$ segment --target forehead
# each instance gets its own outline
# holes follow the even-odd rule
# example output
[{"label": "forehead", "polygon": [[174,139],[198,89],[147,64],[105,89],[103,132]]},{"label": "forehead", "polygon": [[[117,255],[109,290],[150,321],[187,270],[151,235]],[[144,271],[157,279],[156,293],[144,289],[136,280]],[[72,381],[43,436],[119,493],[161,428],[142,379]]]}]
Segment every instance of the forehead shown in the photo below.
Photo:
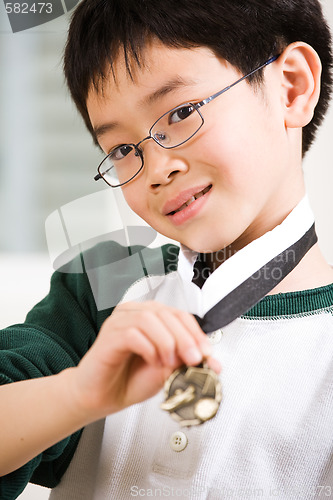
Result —
[{"label": "forehead", "polygon": [[133,60],[129,62],[130,72],[124,56],[121,52],[110,68],[106,78],[100,81],[100,85],[96,88],[92,85],[88,94],[87,107],[90,119],[98,140],[110,132],[117,131],[127,128],[132,116],[136,121],[138,114],[143,121],[146,114],[148,121],[152,119],[152,114],[161,114],[171,108],[188,100],[205,97],[205,93],[216,90],[216,85],[230,84],[230,73],[235,71],[227,62],[216,57],[214,53],[207,47],[188,48],[171,48],[155,41],[147,45],[143,51],[139,64]]},{"label": "forehead", "polygon": [[[136,86],[142,85],[142,78],[146,79],[151,75],[170,70],[179,70],[181,66],[185,70],[189,69],[195,72],[195,63],[201,61],[203,64],[206,59],[217,59],[212,50],[207,47],[179,48],[169,47],[156,39],[152,39],[146,43],[136,58],[129,53],[125,54],[123,48],[120,48],[107,73],[107,78],[103,81],[108,83],[112,86],[120,87],[125,83],[131,83]],[[92,85],[90,91],[99,91],[101,87],[94,88]]]},{"label": "forehead", "polygon": [[127,94],[129,98],[137,94],[152,91],[159,83],[163,83],[168,80],[178,82],[177,88],[183,86],[187,83],[193,84],[200,80],[200,73],[213,63],[217,61],[221,62],[208,47],[188,48],[171,48],[166,46],[160,42],[155,41],[147,44],[141,54],[140,61],[138,62],[132,58],[129,59],[125,58],[124,52],[120,51],[113,63],[106,72],[106,77],[99,80],[97,86],[91,85],[88,95],[87,102],[88,108],[91,103],[103,102],[106,98],[118,97]]}]

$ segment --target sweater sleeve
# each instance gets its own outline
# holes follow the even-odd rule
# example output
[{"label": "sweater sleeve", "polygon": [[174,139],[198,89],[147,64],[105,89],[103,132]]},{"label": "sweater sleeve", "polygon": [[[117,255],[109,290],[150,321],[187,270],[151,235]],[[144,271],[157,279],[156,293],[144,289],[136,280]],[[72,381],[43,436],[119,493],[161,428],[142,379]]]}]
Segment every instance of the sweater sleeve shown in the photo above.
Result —
[{"label": "sweater sleeve", "polygon": [[[139,246],[125,247],[113,241],[101,244],[79,256],[68,264],[62,267],[61,272],[55,272],[52,277],[50,291],[47,297],[34,307],[28,314],[24,324],[15,325],[0,332],[0,385],[28,379],[56,374],[69,367],[76,366],[93,343],[103,322],[111,313],[129,286],[144,275],[151,274],[164,274],[170,272],[176,268],[178,248],[168,244],[161,248],[149,249]],[[57,485],[68,466],[76,449],[81,432],[77,432],[48,449],[19,469],[0,479],[0,500],[10,500],[17,498],[29,481],[51,488]]]},{"label": "sweater sleeve", "polygon": [[[34,307],[28,314],[24,324],[18,324],[0,331],[0,384],[6,384],[23,380],[56,374],[69,367],[77,365],[79,361],[95,340],[98,329],[97,313],[95,303],[90,288],[86,273],[55,272],[52,277],[50,291],[47,297]],[[0,478],[0,499],[5,500],[11,500],[17,497],[23,490],[29,481],[49,487],[53,487],[59,482],[69,463],[75,451],[80,435],[79,431],[48,449],[19,469],[4,477]]]}]

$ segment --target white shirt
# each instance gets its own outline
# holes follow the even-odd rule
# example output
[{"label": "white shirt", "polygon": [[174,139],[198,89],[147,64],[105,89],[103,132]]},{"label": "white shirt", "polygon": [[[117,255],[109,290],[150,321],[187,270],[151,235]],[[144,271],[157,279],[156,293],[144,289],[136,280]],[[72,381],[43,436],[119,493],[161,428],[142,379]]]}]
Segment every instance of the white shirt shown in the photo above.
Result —
[{"label": "white shirt", "polygon": [[[279,296],[286,309],[286,315],[258,317],[240,317],[223,329],[223,335],[214,342],[214,357],[221,362],[222,401],[217,414],[213,419],[200,426],[183,429],[158,407],[164,398],[162,391],[154,397],[106,418],[105,422],[98,422],[85,429],[74,458],[60,484],[51,494],[51,500],[126,500],[136,497],[163,497],[199,500],[270,498],[289,500],[308,500],[333,495],[333,431],[333,307],[289,315],[287,310],[288,300],[297,301],[296,293]],[[123,300],[158,300],[170,305],[202,314],[212,302],[226,293],[223,277],[223,265],[218,269],[220,278],[217,282],[215,273],[209,277],[201,290],[191,283],[194,256],[181,250],[178,270],[166,276],[146,277],[134,284],[125,295]],[[187,441],[187,445],[180,451],[174,451],[178,444]],[[270,296],[269,301],[279,301],[279,297]]]}]

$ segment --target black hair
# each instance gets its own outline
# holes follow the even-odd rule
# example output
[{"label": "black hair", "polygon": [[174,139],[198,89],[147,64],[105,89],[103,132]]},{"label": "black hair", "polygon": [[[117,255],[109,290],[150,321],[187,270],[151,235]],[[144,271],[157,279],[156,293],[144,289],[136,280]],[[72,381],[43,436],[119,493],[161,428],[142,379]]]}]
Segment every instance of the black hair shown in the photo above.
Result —
[{"label": "black hair", "polygon": [[[320,97],[312,120],[303,130],[303,156],[314,140],[316,130],[322,121],[328,107],[332,86],[332,70],[333,64],[330,31],[324,17],[319,0],[167,0],[160,2],[153,0],[82,0],[74,12],[71,22],[64,55],[64,67],[65,77],[72,97],[88,128],[97,143],[87,111],[86,102],[89,90],[92,84],[98,89],[113,67],[113,62],[121,49],[124,53],[127,69],[130,75],[132,63],[140,65],[147,40],[156,38],[167,46],[177,48],[187,48],[205,46],[211,49],[216,55],[225,59],[244,74],[248,73],[271,57],[283,51],[286,46],[293,42],[302,41],[312,46],[318,54],[323,65]],[[262,83],[262,72],[250,77],[250,82]]]}]

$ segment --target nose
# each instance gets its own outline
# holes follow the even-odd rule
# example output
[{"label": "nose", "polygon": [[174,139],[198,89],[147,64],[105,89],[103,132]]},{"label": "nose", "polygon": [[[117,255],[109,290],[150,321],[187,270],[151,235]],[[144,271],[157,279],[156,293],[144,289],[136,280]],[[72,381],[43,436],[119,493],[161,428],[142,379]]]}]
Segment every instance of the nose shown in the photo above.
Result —
[{"label": "nose", "polygon": [[144,174],[150,189],[156,190],[162,185],[169,184],[173,179],[176,176],[187,172],[189,168],[189,163],[178,148],[172,149],[167,149],[160,146],[153,141],[149,141],[144,144],[143,150],[144,164]]}]

